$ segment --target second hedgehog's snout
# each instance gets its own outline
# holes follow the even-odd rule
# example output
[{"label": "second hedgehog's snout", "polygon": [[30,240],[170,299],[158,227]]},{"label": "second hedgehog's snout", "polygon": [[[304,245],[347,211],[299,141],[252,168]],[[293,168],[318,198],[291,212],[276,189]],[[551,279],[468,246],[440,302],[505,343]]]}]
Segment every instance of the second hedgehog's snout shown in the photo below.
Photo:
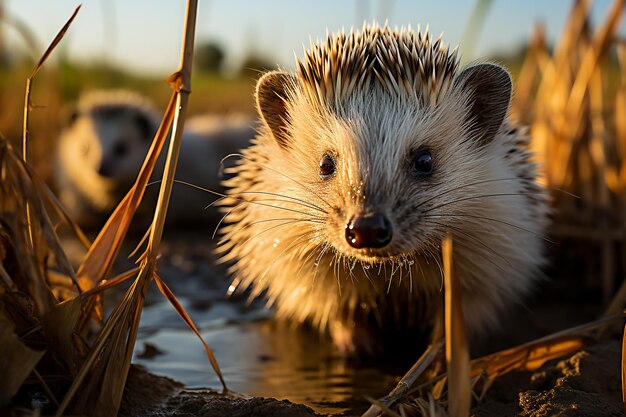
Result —
[{"label": "second hedgehog's snout", "polygon": [[384,214],[378,213],[364,215],[360,214],[355,215],[346,225],[345,230],[345,236],[346,240],[350,246],[357,249],[370,248],[378,249],[386,246],[391,242],[393,234],[393,228],[390,222]]}]

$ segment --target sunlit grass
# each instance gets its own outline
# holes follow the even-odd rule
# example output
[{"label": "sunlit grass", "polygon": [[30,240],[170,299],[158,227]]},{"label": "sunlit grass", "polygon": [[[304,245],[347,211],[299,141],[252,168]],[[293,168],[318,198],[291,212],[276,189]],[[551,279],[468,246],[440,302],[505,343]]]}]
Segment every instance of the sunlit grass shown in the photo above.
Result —
[{"label": "sunlit grass", "polygon": [[[0,335],[3,357],[10,358],[3,374],[12,384],[0,384],[0,405],[7,403],[31,374],[57,407],[54,415],[61,416],[69,409],[73,413],[107,417],[117,414],[128,374],[147,286],[154,280],[161,291],[193,331],[201,338],[197,329],[176,298],[156,274],[156,264],[178,157],[191,85],[191,66],[197,2],[190,0],[188,4],[181,62],[178,70],[166,80],[174,88],[161,124],[134,185],[113,213],[91,245],[66,216],[44,183],[26,162],[26,152],[37,135],[29,134],[29,115],[33,108],[28,86],[24,109],[24,161],[6,140],[0,139],[0,284],[0,321],[7,324]],[[144,253],[138,258],[139,268],[111,279],[113,283],[134,279],[130,287],[108,317],[103,317],[100,293],[112,285],[106,281],[120,249],[171,128],[171,134],[160,194]],[[90,249],[75,273],[56,235],[57,223],[65,220]],[[226,393],[227,389],[212,350],[202,341],[211,364],[218,376]],[[29,82],[38,70],[70,24],[70,20],[33,70]],[[48,207],[55,208],[49,214]]]},{"label": "sunlit grass", "polygon": [[[0,390],[0,404],[7,402],[23,382],[39,384],[57,406],[72,407],[70,395],[64,398],[68,387],[77,400],[76,411],[84,411],[114,397],[115,401],[102,408],[103,415],[117,409],[128,368],[146,285],[153,280],[193,330],[197,331],[171,292],[155,274],[154,264],[162,230],[155,232],[138,268],[114,278],[107,276],[125,235],[173,119],[180,87],[172,96],[161,79],[152,79],[101,66],[77,66],[61,59],[56,67],[40,75],[32,95],[30,161],[45,173],[64,104],[75,100],[85,88],[132,87],[166,108],[163,125],[134,187],[95,240],[78,272],[74,273],[55,234],[59,223],[68,222],[43,182],[8,143],[0,141],[0,301],[0,356],[13,358],[6,367],[11,382]],[[589,1],[578,1],[553,52],[546,46],[543,28],[537,26],[517,75],[517,90],[512,115],[532,128],[533,147],[544,170],[542,180],[551,191],[556,210],[554,233],[561,236],[575,236],[602,242],[603,287],[607,300],[612,293],[616,266],[615,243],[623,241],[626,198],[626,45],[614,37],[625,1],[616,1],[600,27],[593,31],[588,24]],[[550,360],[580,349],[585,341],[607,326],[605,321],[588,324],[468,362],[462,316],[458,314],[459,299],[448,291],[453,287],[450,272],[446,284],[449,319],[447,326],[447,370],[442,366],[441,343],[435,343],[389,396],[374,402],[370,415],[386,409],[389,415],[405,415],[410,409],[417,415],[468,415],[468,391],[474,404],[484,399],[489,388],[498,377],[516,370],[534,370]],[[243,111],[252,112],[255,77],[225,78],[211,72],[192,76],[193,94],[185,108],[189,113]],[[15,121],[21,119],[24,83],[33,66],[27,65],[0,74],[0,86],[3,90],[0,129],[16,144],[22,130]],[[104,326],[99,294],[122,280],[135,280]],[[624,286],[607,311],[619,317],[626,295]],[[64,385],[51,382],[38,370],[43,368],[66,379]],[[162,227],[167,205],[162,199],[154,227]],[[445,243],[444,263],[452,264],[452,242]],[[213,366],[218,369],[209,347],[204,345]],[[82,241],[89,244],[76,226],[71,225]],[[175,89],[185,83],[176,78]],[[37,108],[45,104],[46,112]],[[26,221],[30,209],[31,221]]]}]

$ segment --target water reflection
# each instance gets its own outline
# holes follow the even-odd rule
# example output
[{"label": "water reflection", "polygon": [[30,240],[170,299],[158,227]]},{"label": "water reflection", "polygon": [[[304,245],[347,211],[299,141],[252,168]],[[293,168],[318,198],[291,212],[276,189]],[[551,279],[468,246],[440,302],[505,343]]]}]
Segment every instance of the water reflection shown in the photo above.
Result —
[{"label": "water reflection", "polygon": [[[330,343],[311,331],[290,328],[270,320],[225,325],[203,330],[202,335],[214,351],[230,389],[252,395],[273,397],[306,404],[322,413],[357,413],[368,407],[363,395],[379,397],[391,388],[397,380],[393,373],[355,364],[342,357]],[[162,353],[150,359],[141,358],[136,355],[134,361],[147,367],[150,371],[170,376],[183,382],[189,387],[219,387],[219,381],[212,371],[200,343],[190,331],[174,328],[156,329],[145,328],[140,333],[136,353],[144,350],[146,344],[156,346]],[[150,316],[155,312],[148,310],[144,314]]]},{"label": "water reflection", "polygon": [[[342,357],[329,341],[310,329],[295,328],[270,320],[271,312],[264,308],[262,300],[250,303],[242,295],[226,296],[230,282],[223,268],[215,266],[209,234],[180,233],[162,245],[163,253],[159,266],[159,275],[165,280],[196,324],[205,340],[214,351],[230,389],[250,395],[273,397],[305,404],[324,414],[360,415],[369,405],[363,396],[380,397],[389,391],[408,367],[400,366],[390,369],[380,369],[380,357],[374,363],[349,361]],[[149,371],[179,380],[189,388],[220,387],[219,381],[213,372],[202,345],[162,295],[152,286],[148,292],[141,320],[133,361],[146,367]],[[107,293],[106,305],[109,310],[123,292],[123,286]],[[122,272],[133,266],[132,261],[121,258],[117,269]]]}]

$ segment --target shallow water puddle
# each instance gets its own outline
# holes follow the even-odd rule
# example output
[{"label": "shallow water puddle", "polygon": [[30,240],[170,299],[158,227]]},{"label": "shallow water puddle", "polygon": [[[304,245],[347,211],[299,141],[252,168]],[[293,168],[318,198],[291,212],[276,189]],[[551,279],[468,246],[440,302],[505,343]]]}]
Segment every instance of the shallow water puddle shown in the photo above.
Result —
[{"label": "shallow water puddle", "polygon": [[[308,405],[320,413],[333,414],[351,410],[356,412],[368,407],[362,395],[378,397],[396,381],[394,376],[371,368],[355,366],[340,356],[329,343],[308,332],[285,328],[268,320],[258,320],[254,322],[220,325],[200,331],[203,337],[214,351],[228,385],[233,390],[251,395],[274,397]],[[172,377],[186,384],[188,388],[220,387],[219,381],[211,369],[201,344],[193,333],[185,329],[166,325],[160,328],[144,326],[140,331],[133,362],[143,365],[151,372]],[[148,308],[144,313],[146,319],[154,324],[161,306]],[[148,358],[142,353],[151,352],[153,346],[160,352]],[[194,317],[196,312],[189,312]]]},{"label": "shallow water puddle", "polygon": [[[214,351],[229,388],[248,395],[273,397],[307,405],[323,414],[357,415],[363,412],[369,405],[363,396],[379,397],[388,392],[397,382],[400,371],[388,372],[363,363],[358,364],[343,358],[330,342],[309,329],[293,329],[270,320],[271,312],[264,308],[261,300],[250,305],[243,297],[226,297],[229,281],[224,272],[215,267],[209,256],[210,250],[205,238],[187,236],[165,246],[164,255],[159,266],[159,274],[169,285],[196,324],[205,340]],[[164,298],[152,287],[148,294],[142,316],[133,362],[145,366],[149,371],[171,377],[182,382],[189,388],[209,387],[219,389],[220,384],[211,367],[201,343]]]}]

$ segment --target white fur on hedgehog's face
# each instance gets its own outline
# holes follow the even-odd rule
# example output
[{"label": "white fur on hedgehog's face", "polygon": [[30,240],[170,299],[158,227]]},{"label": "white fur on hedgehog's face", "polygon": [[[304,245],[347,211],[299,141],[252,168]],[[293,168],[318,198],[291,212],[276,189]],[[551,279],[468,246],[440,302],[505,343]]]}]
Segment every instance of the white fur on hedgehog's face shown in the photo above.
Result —
[{"label": "white fur on hedgehog's face", "polygon": [[[489,183],[492,191],[507,185],[498,166],[502,161],[488,149],[506,114],[511,89],[510,78],[505,70],[490,63],[468,68],[458,75],[453,85],[442,93],[436,102],[423,104],[415,95],[391,92],[380,84],[372,84],[330,104],[313,100],[298,87],[298,81],[280,73],[270,74],[260,81],[257,93],[259,109],[275,140],[276,149],[271,157],[274,170],[289,173],[289,181],[276,177],[276,184],[288,184],[279,193],[290,199],[312,203],[299,209],[308,219],[299,226],[311,228],[309,237],[316,245],[331,246],[341,257],[369,262],[382,262],[388,260],[409,260],[416,254],[433,254],[447,229],[463,235],[463,225],[477,220],[469,216],[489,216],[495,200],[484,196],[484,184]],[[506,196],[505,190],[499,190],[500,197]]]},{"label": "white fur on hedgehog's face", "polygon": [[140,120],[137,115],[120,113],[115,115],[79,115],[72,125],[74,145],[80,148],[79,154],[85,168],[89,169],[105,183],[109,183],[113,189],[129,187],[135,180],[144,159],[149,148],[152,136],[146,129],[148,121]]},{"label": "white fur on hedgehog's face", "polygon": [[[461,100],[450,100],[435,108],[421,108],[407,98],[404,103],[380,91],[378,96],[356,96],[341,112],[327,111],[313,118],[307,104],[297,102],[291,110],[291,135],[298,148],[289,151],[296,154],[292,160],[280,162],[291,166],[285,168],[297,181],[314,187],[318,198],[295,187],[286,194],[313,201],[327,212],[323,214],[323,226],[319,228],[319,240],[330,245],[340,254],[367,262],[408,258],[417,253],[433,252],[444,228],[440,226],[445,219],[424,217],[433,207],[462,197],[468,190],[463,187],[483,174],[479,148],[467,140],[467,124],[455,115],[464,113],[466,104]],[[464,214],[468,205],[453,204],[444,212]],[[456,191],[449,191],[451,184],[460,188]]]}]

